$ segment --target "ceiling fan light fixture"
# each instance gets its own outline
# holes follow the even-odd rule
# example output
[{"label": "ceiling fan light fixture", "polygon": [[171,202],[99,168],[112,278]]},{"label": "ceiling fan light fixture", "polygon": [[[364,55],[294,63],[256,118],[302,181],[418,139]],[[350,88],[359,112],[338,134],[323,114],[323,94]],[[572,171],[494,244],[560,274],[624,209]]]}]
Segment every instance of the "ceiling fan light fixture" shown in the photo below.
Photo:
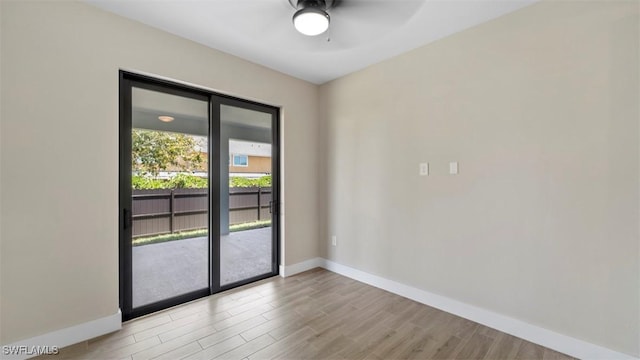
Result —
[{"label": "ceiling fan light fixture", "polygon": [[163,116],[158,116],[158,119],[163,122],[168,123],[168,122],[172,122],[175,118],[170,116],[162,115]]},{"label": "ceiling fan light fixture", "polygon": [[329,28],[330,18],[327,12],[317,7],[306,7],[299,10],[293,15],[293,22],[297,31],[308,36],[316,36],[322,34]]}]

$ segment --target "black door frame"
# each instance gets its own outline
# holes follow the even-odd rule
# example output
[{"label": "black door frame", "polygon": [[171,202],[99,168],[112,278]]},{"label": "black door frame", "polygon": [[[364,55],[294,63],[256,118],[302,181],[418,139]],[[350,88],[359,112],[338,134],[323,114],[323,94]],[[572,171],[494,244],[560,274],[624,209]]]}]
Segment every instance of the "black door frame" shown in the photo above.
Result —
[{"label": "black door frame", "polygon": [[[160,310],[279,274],[280,252],[280,132],[279,124],[280,116],[279,108],[213,92],[208,90],[120,70],[119,75],[119,213],[119,260],[120,306],[124,321]],[[131,155],[132,107],[131,96],[133,87],[141,88],[201,100],[208,101],[209,105],[209,213],[209,288],[198,290],[135,308],[132,305],[132,247],[130,241],[132,237],[131,204],[132,193],[131,184]],[[220,105],[229,105],[272,114],[272,272],[221,286],[219,266],[220,262],[220,178],[219,174],[220,164]]]},{"label": "black door frame", "polygon": [[[277,275],[279,274],[280,254],[280,174],[280,129],[279,125],[280,113],[279,108],[220,94],[212,94],[211,103],[212,124],[216,124],[218,134],[220,134],[219,126],[221,122],[220,113],[220,106],[225,105],[271,114],[272,120],[271,128],[272,134],[272,142],[271,146],[272,152],[272,201],[270,205],[270,209],[272,216],[272,260],[271,258],[272,268],[271,273],[256,276],[221,286],[220,284],[219,271],[212,274],[212,286],[219,291],[223,291]],[[218,236],[213,239],[213,248],[220,249],[220,237]],[[216,180],[218,181],[217,187],[218,203],[219,205],[219,185],[219,175]],[[219,135],[215,141],[219,143]],[[220,233],[219,222],[217,232]]]}]

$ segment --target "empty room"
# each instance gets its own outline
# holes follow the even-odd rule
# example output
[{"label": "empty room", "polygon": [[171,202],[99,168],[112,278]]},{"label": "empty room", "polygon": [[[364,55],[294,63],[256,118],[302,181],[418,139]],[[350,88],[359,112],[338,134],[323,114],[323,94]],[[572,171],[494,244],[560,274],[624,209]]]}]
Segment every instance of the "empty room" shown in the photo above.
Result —
[{"label": "empty room", "polygon": [[585,1],[503,0],[150,0],[88,0],[66,1],[0,0],[0,359],[29,359],[640,359],[640,2],[636,0]]}]

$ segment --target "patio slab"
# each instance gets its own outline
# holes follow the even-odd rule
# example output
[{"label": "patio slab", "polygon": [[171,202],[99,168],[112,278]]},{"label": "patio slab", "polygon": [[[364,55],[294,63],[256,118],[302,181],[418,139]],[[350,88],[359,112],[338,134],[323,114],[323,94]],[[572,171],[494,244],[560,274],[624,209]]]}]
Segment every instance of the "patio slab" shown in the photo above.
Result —
[{"label": "patio slab", "polygon": [[[206,237],[199,237],[154,244],[133,247],[133,306],[136,307],[208,287],[208,242]],[[223,285],[267,273],[271,271],[271,227],[258,229],[235,232],[221,237],[221,284]]]}]

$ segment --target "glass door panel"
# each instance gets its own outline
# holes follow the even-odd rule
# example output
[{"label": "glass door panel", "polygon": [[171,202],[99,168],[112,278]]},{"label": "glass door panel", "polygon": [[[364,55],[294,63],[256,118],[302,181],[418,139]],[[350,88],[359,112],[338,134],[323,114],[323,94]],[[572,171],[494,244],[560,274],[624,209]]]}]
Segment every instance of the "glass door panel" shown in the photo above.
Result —
[{"label": "glass door panel", "polygon": [[209,102],[133,86],[131,90],[131,241],[132,305],[133,309],[161,302],[200,290],[209,288],[209,144],[208,140],[209,124]]},{"label": "glass door panel", "polygon": [[220,143],[221,147],[220,192],[220,286],[224,287],[231,284],[240,283],[268,274],[276,273],[274,243],[275,236],[273,219],[276,208],[277,193],[274,189],[274,179],[277,177],[275,155],[276,148],[273,143],[276,116],[271,108],[266,107],[262,112],[258,106],[249,107],[244,104],[232,104],[228,101],[220,105]]}]

